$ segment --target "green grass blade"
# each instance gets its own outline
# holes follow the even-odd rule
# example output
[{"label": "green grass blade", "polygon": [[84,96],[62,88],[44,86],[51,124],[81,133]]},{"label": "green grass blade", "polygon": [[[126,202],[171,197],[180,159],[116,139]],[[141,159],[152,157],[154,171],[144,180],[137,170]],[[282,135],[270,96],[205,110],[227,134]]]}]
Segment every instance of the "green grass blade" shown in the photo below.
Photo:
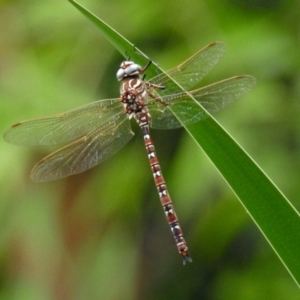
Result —
[{"label": "green grass blade", "polygon": [[[150,59],[124,37],[122,36],[111,27],[103,21],[101,20],[93,14],[78,3],[74,1],[70,0],[68,1],[72,4],[84,15],[99,28],[102,33],[113,45],[123,56],[127,58],[129,57],[134,58],[135,62],[140,63],[144,62]],[[155,68],[156,67],[152,66],[152,74],[155,75]]]},{"label": "green grass blade", "polygon": [[191,135],[202,148],[228,183],[263,234],[279,257],[299,286],[300,278],[300,219],[298,213],[285,197],[257,165],[247,154],[213,118],[209,118],[197,124],[189,126],[187,129]]},{"label": "green grass blade", "polygon": [[[131,43],[124,37],[117,32],[111,27],[78,3],[75,1],[67,0],[72,4],[84,15],[92,22],[95,24],[102,33],[114,46],[125,58],[131,57],[129,58],[133,59],[137,63],[142,64],[140,65],[145,65],[150,59],[132,43]],[[163,72],[154,62],[147,70],[147,76],[156,76],[159,72]]]},{"label": "green grass blade", "polygon": [[[205,152],[218,169],[242,203],[247,211],[264,235],[292,276],[299,285],[300,281],[300,222],[299,214],[266,175],[262,171],[257,165],[246,153],[211,116],[203,121],[187,127],[187,130],[197,143]],[[70,2],[95,24],[108,39],[125,57],[130,56],[139,63],[146,58],[139,55],[133,45],[105,23],[92,14],[76,2],[70,0]],[[150,75],[154,75],[157,70],[157,66],[153,66],[149,71]]]}]

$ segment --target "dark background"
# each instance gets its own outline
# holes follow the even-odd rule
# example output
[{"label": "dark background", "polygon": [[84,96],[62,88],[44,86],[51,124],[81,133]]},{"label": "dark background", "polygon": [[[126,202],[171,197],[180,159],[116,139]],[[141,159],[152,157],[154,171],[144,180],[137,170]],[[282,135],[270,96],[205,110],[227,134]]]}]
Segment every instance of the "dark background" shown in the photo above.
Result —
[{"label": "dark background", "polygon": [[[244,299],[300,299],[298,287],[226,183],[212,164],[183,129],[159,131],[153,130],[153,138],[167,183],[194,262],[183,267],[161,207],[149,167],[139,128],[133,124],[136,135],[120,152],[94,169],[81,174],[51,183],[34,183],[29,180],[30,170],[36,162],[56,148],[29,148],[10,145],[1,140],[0,170],[1,182],[0,221],[0,299]],[[246,96],[215,117],[252,157],[290,200],[295,207],[299,209],[300,145],[299,127],[300,97],[300,1],[235,1],[175,1],[109,1],[81,0],[82,4],[122,34],[166,70],[180,63],[208,43],[222,40],[227,46],[227,52],[223,59],[202,82],[206,84],[235,75],[250,74],[257,78],[257,87]],[[17,121],[59,113],[99,99],[119,97],[119,86],[115,74],[123,58],[92,24],[67,1],[34,0],[28,1],[7,0],[0,3],[0,120],[1,132]]]}]

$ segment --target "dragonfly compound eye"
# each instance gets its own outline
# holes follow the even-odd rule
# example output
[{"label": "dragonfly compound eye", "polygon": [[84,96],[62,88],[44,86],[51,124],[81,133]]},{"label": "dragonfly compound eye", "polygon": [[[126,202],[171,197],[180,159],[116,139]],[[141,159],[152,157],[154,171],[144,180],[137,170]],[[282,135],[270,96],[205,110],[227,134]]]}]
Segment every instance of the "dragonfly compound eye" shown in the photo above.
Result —
[{"label": "dragonfly compound eye", "polygon": [[142,69],[143,68],[139,65],[134,63],[126,67],[125,72],[127,77],[132,76],[139,75],[141,73]]},{"label": "dragonfly compound eye", "polygon": [[122,62],[116,76],[119,81],[121,81],[126,78],[133,76],[140,75],[142,72],[142,67],[139,65],[131,61],[126,61]]},{"label": "dragonfly compound eye", "polygon": [[125,74],[125,70],[121,68],[117,71],[116,77],[118,78],[116,79],[120,81],[124,79],[125,76],[126,78]]}]

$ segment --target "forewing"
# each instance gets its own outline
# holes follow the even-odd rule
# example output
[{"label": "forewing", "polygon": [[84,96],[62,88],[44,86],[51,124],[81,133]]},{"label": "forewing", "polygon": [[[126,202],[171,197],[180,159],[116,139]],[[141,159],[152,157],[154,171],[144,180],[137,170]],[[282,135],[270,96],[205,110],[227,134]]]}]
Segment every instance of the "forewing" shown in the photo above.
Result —
[{"label": "forewing", "polygon": [[31,179],[34,181],[51,181],[79,173],[83,172],[95,166],[111,156],[121,149],[132,137],[135,134],[131,131],[130,122],[127,115],[122,114],[119,119],[117,125],[113,120],[109,120],[101,129],[96,128],[88,134],[82,137],[70,144],[60,149],[41,160],[33,169],[31,175]]},{"label": "forewing", "polygon": [[116,99],[112,99],[100,100],[83,106],[62,114],[38,119],[34,119],[14,124],[4,135],[4,139],[9,143],[26,146],[43,145],[51,145],[69,142],[86,134],[95,128],[101,129],[105,125],[108,120],[113,120],[115,115],[119,119],[120,112],[124,110],[118,98]]},{"label": "forewing", "polygon": [[202,79],[218,62],[225,52],[225,44],[220,42],[216,42],[208,45],[200,50],[195,54],[178,66],[149,80],[152,83],[159,85],[163,85],[166,89],[157,91],[160,95],[165,95],[181,91],[177,84],[172,81],[171,78],[177,82],[183,89],[188,90],[196,86]]},{"label": "forewing", "polygon": [[[188,92],[182,92],[166,96],[161,98],[165,105],[152,101],[150,106],[148,106],[152,119],[151,127],[159,129],[169,129],[181,127],[182,124],[187,125],[192,124],[205,118],[208,114],[198,105],[200,104],[204,109],[210,113],[214,113],[224,108],[245,94],[255,86],[256,82],[255,78],[251,76],[243,75],[229,78],[207,86]],[[173,110],[180,119],[181,123],[179,120],[173,113]],[[191,99],[190,94],[195,100]]]}]

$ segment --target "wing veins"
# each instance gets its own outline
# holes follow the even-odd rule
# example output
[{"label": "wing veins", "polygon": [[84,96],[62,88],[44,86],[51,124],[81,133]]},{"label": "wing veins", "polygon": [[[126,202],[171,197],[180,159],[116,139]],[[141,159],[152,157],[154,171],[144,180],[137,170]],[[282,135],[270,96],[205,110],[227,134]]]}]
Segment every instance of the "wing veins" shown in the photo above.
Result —
[{"label": "wing veins", "polygon": [[118,98],[114,99],[108,99],[96,101],[61,114],[43,118],[29,120],[13,125],[4,135],[4,139],[9,142],[14,144],[31,146],[36,145],[52,145],[71,141],[87,133],[95,127],[100,127],[107,122],[107,120],[115,115],[118,115],[120,111],[123,111],[123,107]]},{"label": "wing veins", "polygon": [[93,167],[117,152],[120,148],[126,144],[133,135],[130,126],[130,122],[126,115],[123,115],[120,122],[118,122],[117,126],[112,122],[108,123],[105,131],[96,128],[86,135],[52,153],[40,161],[32,170],[31,177],[34,181],[48,181],[57,179],[82,172]]}]

